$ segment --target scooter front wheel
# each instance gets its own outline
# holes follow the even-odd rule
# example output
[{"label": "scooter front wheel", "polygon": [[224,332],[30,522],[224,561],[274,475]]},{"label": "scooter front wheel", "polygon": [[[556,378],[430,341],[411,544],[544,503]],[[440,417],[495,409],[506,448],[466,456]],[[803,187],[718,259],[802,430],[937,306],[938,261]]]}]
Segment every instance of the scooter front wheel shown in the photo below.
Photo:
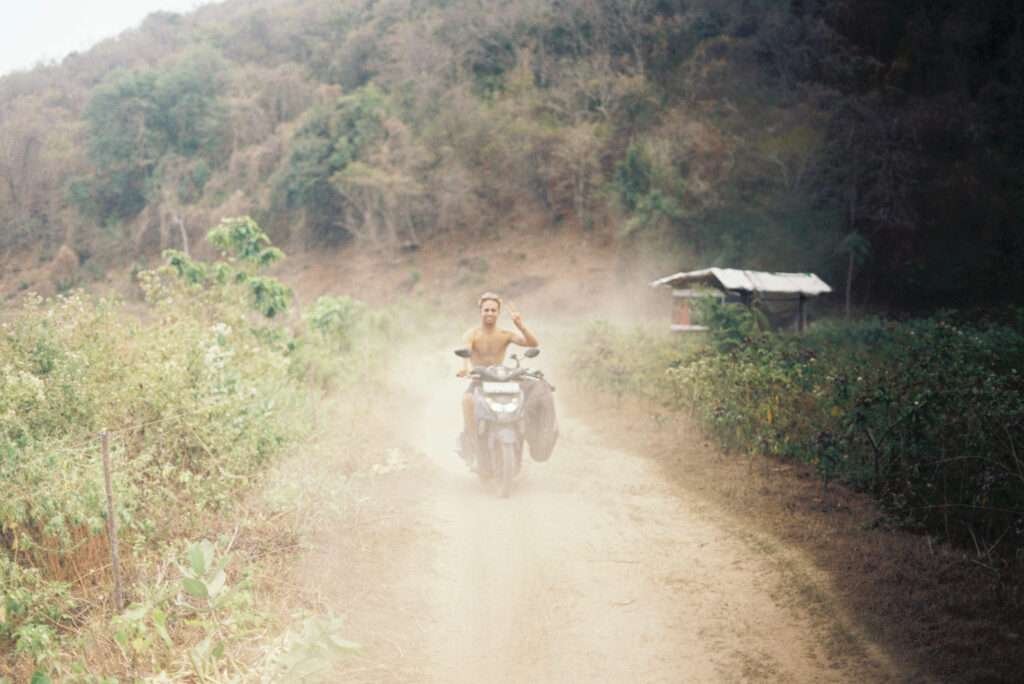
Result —
[{"label": "scooter front wheel", "polygon": [[501,448],[500,479],[500,494],[501,498],[507,498],[510,493],[512,482],[517,472],[516,461],[515,448],[513,444],[502,443]]}]

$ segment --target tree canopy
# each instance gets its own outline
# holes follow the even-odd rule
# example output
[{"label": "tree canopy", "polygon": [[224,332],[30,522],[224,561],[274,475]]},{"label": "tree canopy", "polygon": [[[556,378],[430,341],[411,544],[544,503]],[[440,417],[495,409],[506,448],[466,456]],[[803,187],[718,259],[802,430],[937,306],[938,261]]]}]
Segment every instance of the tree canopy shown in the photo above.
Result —
[{"label": "tree canopy", "polygon": [[[225,215],[252,213],[276,240],[296,247],[353,240],[398,244],[449,231],[472,236],[518,222],[558,229],[572,224],[632,242],[669,240],[694,264],[816,271],[839,284],[853,277],[852,305],[915,308],[1017,301],[1024,288],[1024,243],[1019,224],[1024,211],[1024,74],[1018,67],[1024,48],[1024,7],[1019,0],[980,3],[724,0],[575,0],[505,3],[296,0],[292,2],[225,2],[187,15],[153,14],[140,28],[54,65],[0,78],[0,250],[41,249],[44,255],[68,245],[80,259],[108,259],[99,267],[180,246]],[[852,234],[860,236],[871,258],[852,261],[841,245]]]}]

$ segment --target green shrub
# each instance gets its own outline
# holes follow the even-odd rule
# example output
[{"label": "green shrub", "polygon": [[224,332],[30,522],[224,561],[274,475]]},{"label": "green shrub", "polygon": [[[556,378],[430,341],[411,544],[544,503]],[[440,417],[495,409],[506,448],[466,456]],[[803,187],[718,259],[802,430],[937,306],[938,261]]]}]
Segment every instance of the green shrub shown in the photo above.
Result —
[{"label": "green shrub", "polygon": [[651,191],[654,171],[652,163],[645,153],[642,147],[636,144],[631,144],[627,150],[624,158],[617,165],[615,170],[614,181],[622,206],[629,212],[636,210],[642,199]]},{"label": "green shrub", "polygon": [[200,158],[193,163],[190,168],[178,181],[176,192],[179,201],[185,204],[190,204],[199,200],[212,174],[212,170],[207,160]]},{"label": "green shrub", "polygon": [[676,367],[686,361],[700,343],[696,338],[666,335],[661,328],[643,327],[623,330],[605,321],[597,321],[590,324],[584,333],[587,343],[579,345],[574,361],[575,377],[585,387],[610,391],[618,397],[634,395],[661,402],[670,402],[671,398],[666,392],[671,388],[664,381],[665,369]]},{"label": "green shrub", "polygon": [[0,554],[0,643],[11,640],[18,652],[27,653],[37,660],[45,656],[48,649],[39,648],[38,630],[50,629],[50,625],[59,623],[72,604],[69,598],[67,583],[46,581],[37,569],[24,567],[13,561],[4,552]]},{"label": "green shrub", "polygon": [[727,303],[716,297],[701,297],[695,301],[696,312],[700,323],[710,329],[710,339],[714,347],[721,352],[736,351],[759,335],[764,326],[753,309],[739,304]]},{"label": "green shrub", "polygon": [[602,324],[588,331],[589,346],[583,345],[577,364],[581,381],[616,393],[639,393],[677,410],[688,410],[724,449],[794,458],[816,465],[825,483],[836,478],[875,494],[895,520],[998,555],[1013,556],[1024,550],[1024,462],[1018,446],[1024,442],[1024,337],[1019,330],[1002,326],[966,326],[942,317],[899,323],[871,320],[852,324],[822,323],[803,336],[749,334],[751,322],[728,319],[707,347],[687,349],[664,334],[652,340],[647,332],[624,333]]},{"label": "green shrub", "polygon": [[321,296],[305,315],[309,327],[319,335],[330,347],[340,350],[350,349],[355,336],[364,322],[368,309],[365,304],[347,297]]},{"label": "green shrub", "polygon": [[330,178],[361,157],[365,150],[386,135],[383,124],[388,105],[384,93],[371,84],[340,98],[332,104],[314,107],[293,137],[287,165],[276,174],[274,181],[274,202],[278,209],[302,209],[314,237],[320,239],[337,239],[338,216],[343,209],[344,201],[330,182]]},{"label": "green shrub", "polygon": [[260,226],[250,217],[224,218],[218,226],[210,230],[207,235],[207,240],[220,249],[227,261],[220,261],[210,264],[195,261],[185,254],[176,250],[166,250],[164,254],[168,267],[179,277],[192,286],[210,288],[226,297],[235,292],[243,292],[251,307],[268,318],[272,318],[287,309],[293,297],[292,290],[276,279],[259,275],[258,271],[284,258],[283,252],[272,245]]},{"label": "green shrub", "polygon": [[296,342],[292,365],[293,374],[308,383],[325,389],[334,389],[372,377],[389,358],[387,352],[401,335],[396,322],[397,312],[392,310],[374,311],[364,303],[346,296],[320,296],[302,316],[306,325],[306,334]]},{"label": "green shrub", "polygon": [[223,219],[218,226],[210,230],[207,235],[207,240],[220,249],[223,255],[256,268],[266,267],[282,259],[285,255],[277,248],[272,246],[266,234],[254,220],[247,216],[243,217]]},{"label": "green shrub", "polygon": [[[259,480],[270,461],[309,431],[308,390],[298,369],[308,358],[324,358],[366,371],[384,356],[371,346],[394,332],[390,317],[347,299],[326,300],[313,310],[311,329],[290,330],[267,319],[287,305],[291,295],[281,283],[258,273],[259,268],[281,256],[250,219],[228,219],[210,234],[212,239],[228,259],[206,264],[172,252],[164,267],[138,274],[149,307],[140,318],[117,301],[90,298],[78,292],[48,300],[30,296],[0,326],[0,476],[5,492],[0,501],[0,652],[43,660],[88,604],[81,601],[83,577],[104,578],[109,559],[106,535],[106,510],[98,432],[108,430],[119,535],[124,558],[143,557],[191,533],[206,514],[230,512],[241,494]],[[194,579],[216,589],[220,576],[192,563]]]},{"label": "green shrub", "polygon": [[226,151],[228,121],[226,111],[220,100],[221,77],[226,65],[217,52],[204,48],[190,51],[174,63],[164,68],[117,72],[92,92],[85,113],[89,157],[95,169],[91,174],[71,180],[68,190],[69,198],[82,213],[106,224],[132,217],[144,208],[149,199],[151,181],[163,157],[170,154],[206,158],[202,165],[197,163],[193,181],[197,187],[184,190],[187,199],[200,192],[209,174],[207,163],[216,165],[223,161]]}]

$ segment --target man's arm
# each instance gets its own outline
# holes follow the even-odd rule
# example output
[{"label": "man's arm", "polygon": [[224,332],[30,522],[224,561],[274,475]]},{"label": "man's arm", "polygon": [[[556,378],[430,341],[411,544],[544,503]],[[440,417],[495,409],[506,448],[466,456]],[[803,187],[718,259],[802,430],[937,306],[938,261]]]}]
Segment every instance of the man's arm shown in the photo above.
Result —
[{"label": "man's arm", "polygon": [[[469,329],[463,336],[463,346],[472,352],[473,340],[475,329]],[[457,377],[467,377],[472,369],[471,359],[468,358],[463,359],[462,369],[457,372]]]},{"label": "man's arm", "polygon": [[512,334],[511,342],[520,346],[529,347],[539,347],[539,342],[535,335],[527,328],[522,319],[521,315],[510,303],[509,310],[511,319],[519,332]]}]

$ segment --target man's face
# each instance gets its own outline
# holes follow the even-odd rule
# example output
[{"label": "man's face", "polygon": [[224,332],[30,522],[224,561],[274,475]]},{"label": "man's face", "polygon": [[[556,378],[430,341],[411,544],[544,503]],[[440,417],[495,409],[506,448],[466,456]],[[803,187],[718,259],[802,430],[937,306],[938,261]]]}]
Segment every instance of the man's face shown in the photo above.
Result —
[{"label": "man's face", "polygon": [[483,324],[488,326],[496,324],[501,306],[496,302],[492,300],[485,300],[481,305],[480,309],[481,313],[481,317]]}]

